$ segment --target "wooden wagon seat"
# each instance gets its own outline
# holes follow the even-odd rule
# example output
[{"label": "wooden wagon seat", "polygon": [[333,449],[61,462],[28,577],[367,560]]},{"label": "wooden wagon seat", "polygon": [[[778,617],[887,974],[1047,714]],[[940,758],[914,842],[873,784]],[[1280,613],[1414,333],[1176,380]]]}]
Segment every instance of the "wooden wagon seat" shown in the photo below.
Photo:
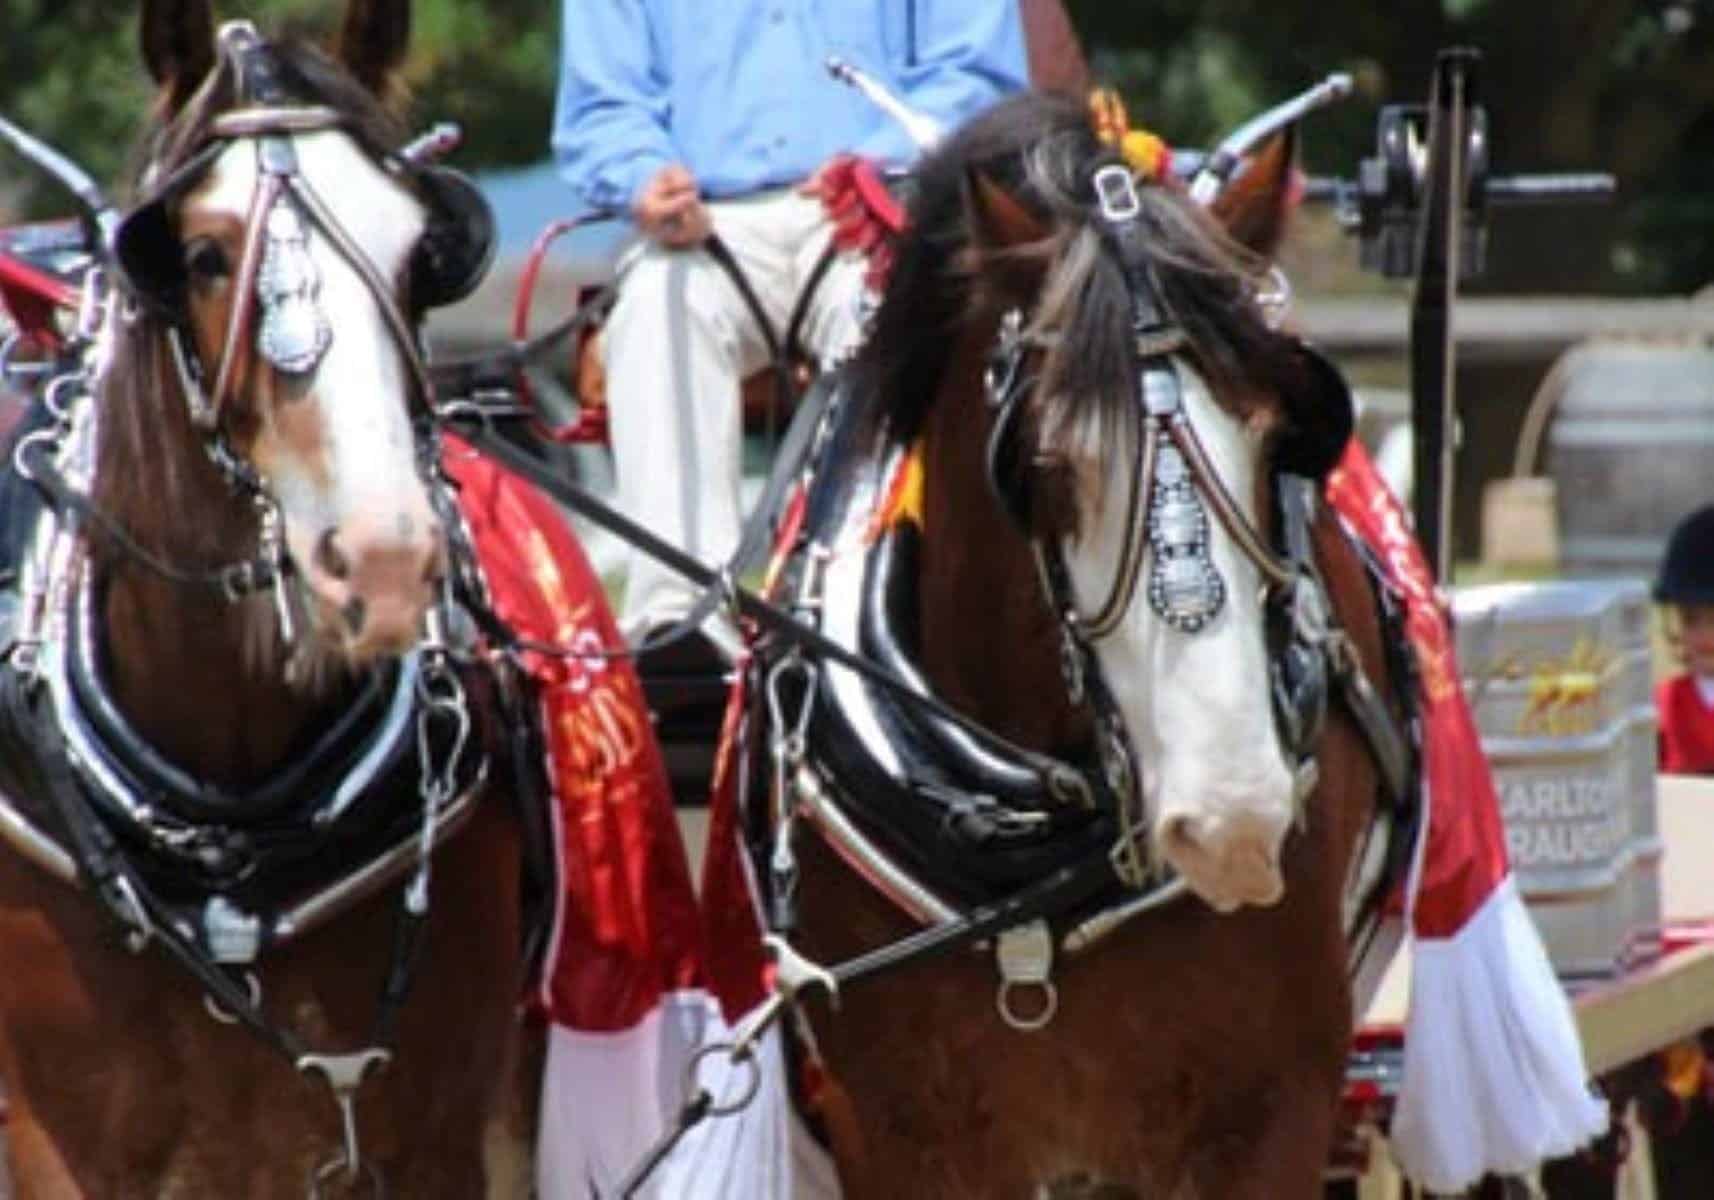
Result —
[{"label": "wooden wagon seat", "polygon": [[[1078,96],[1085,94],[1090,82],[1085,56],[1062,0],[1019,0],[1032,87]],[[608,402],[599,325],[585,331],[574,350],[576,394],[583,407],[603,406]],[[765,420],[776,393],[772,370],[767,367],[748,376],[742,384],[742,403],[747,427],[759,427]],[[814,371],[809,363],[799,361],[792,364],[794,382],[800,392]]]}]

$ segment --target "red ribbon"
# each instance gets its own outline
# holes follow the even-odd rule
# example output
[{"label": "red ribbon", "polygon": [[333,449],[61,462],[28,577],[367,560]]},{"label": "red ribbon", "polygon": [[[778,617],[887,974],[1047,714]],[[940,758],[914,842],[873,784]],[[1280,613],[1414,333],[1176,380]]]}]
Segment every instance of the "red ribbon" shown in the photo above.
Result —
[{"label": "red ribbon", "polygon": [[1509,871],[1504,832],[1492,778],[1460,680],[1447,609],[1401,507],[1360,442],[1353,438],[1324,488],[1329,503],[1376,554],[1392,583],[1405,599],[1407,635],[1416,654],[1421,688],[1419,702],[1424,731],[1423,766],[1427,797],[1427,842],[1414,914],[1415,933],[1424,938],[1448,937],[1462,927]]},{"label": "red ribbon", "polygon": [[584,659],[526,653],[524,661],[537,689],[548,746],[561,881],[553,954],[535,999],[553,1021],[586,1032],[628,1029],[657,1006],[663,992],[701,985],[703,956],[699,914],[666,776],[637,677],[627,657],[609,657],[625,648],[597,577],[558,510],[531,486],[449,437],[444,452],[499,617],[524,638],[588,652]]}]

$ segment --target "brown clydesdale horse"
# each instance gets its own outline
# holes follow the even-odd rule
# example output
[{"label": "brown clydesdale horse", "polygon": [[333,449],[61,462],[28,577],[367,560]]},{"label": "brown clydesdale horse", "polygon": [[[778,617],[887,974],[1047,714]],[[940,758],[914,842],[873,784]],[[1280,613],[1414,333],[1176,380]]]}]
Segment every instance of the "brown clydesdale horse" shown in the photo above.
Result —
[{"label": "brown clydesdale horse", "polygon": [[[850,1200],[1141,1197],[1274,1200],[1318,1195],[1352,1030],[1353,998],[1343,906],[1349,869],[1377,807],[1377,766],[1350,717],[1335,703],[1311,745],[1320,783],[1310,791],[1271,705],[1264,573],[1202,499],[1205,544],[1194,552],[1224,585],[1214,612],[1172,625],[1173,577],[1156,580],[1160,547],[1178,536],[1152,496],[1128,505],[1144,425],[1139,393],[1153,397],[1166,354],[1187,421],[1243,518],[1270,542],[1274,468],[1324,473],[1349,434],[1348,404],[1300,342],[1272,328],[1257,297],[1287,214],[1291,150],[1283,140],[1264,153],[1207,214],[1177,190],[1143,181],[1104,216],[1092,179],[1118,158],[1096,138],[1080,105],[1032,94],[1005,102],[965,128],[923,164],[906,241],[856,371],[854,400],[873,415],[879,459],[915,446],[920,468],[913,626],[902,631],[935,695],[1019,745],[1074,760],[1098,735],[1062,680],[1063,624],[1047,602],[1033,545],[1056,548],[1084,627],[1105,596],[1122,601],[1108,629],[1088,639],[1133,749],[1148,842],[1190,892],[1053,968],[1059,1009],[1038,1033],[1019,1032],[995,1012],[995,961],[985,953],[920,960],[852,985],[836,1009],[812,1003],[812,1025],[834,1087],[821,1107]],[[917,927],[824,839],[798,838],[798,944],[816,962],[835,964],[901,938]],[[1371,679],[1386,679],[1379,619],[1364,568],[1331,511],[1319,507],[1309,539],[1334,612]],[[1010,459],[984,452],[995,420],[992,353],[1009,312],[1025,376]],[[859,814],[857,825],[906,864],[932,859]],[[1152,291],[1160,328],[1138,318],[1137,287]],[[917,876],[930,892],[940,886],[931,863]],[[829,469],[815,487],[841,486]]]},{"label": "brown clydesdale horse", "polygon": [[[34,847],[38,864],[0,844],[0,1056],[12,1169],[19,1197],[301,1197],[319,1169],[328,1195],[384,1177],[390,1195],[463,1198],[512,1192],[527,1163],[496,1164],[498,1115],[511,1106],[521,966],[518,825],[504,801],[507,762],[486,743],[483,715],[501,690],[420,640],[457,561],[415,337],[423,308],[456,298],[485,264],[478,229],[431,172],[396,157],[403,133],[387,104],[411,25],[406,0],[351,0],[333,55],[306,43],[266,41],[241,22],[215,29],[206,0],[144,3],[141,45],[160,92],[144,143],[143,202],[118,237],[129,284],[117,297],[79,425],[64,437],[90,452],[89,514],[54,571],[39,677],[8,694],[62,753],[33,757],[14,720],[0,763],[13,840]],[[401,895],[420,873],[431,809],[441,828],[426,921]],[[348,1141],[326,1074],[355,1080],[355,1136]],[[173,960],[191,953],[229,983],[221,1004],[205,1004],[206,981]],[[350,874],[392,854],[383,887],[353,885]],[[258,197],[275,184],[288,192],[261,218]],[[76,888],[38,866],[75,866]]]}]

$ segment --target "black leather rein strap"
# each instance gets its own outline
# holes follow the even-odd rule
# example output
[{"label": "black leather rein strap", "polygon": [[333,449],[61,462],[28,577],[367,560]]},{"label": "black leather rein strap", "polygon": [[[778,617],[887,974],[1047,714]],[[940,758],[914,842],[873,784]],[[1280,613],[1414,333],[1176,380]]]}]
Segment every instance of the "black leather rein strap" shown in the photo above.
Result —
[{"label": "black leather rein strap", "polygon": [[[515,374],[530,367],[544,351],[606,317],[618,295],[620,279],[605,283],[567,317],[531,339],[482,354],[432,363],[426,368],[436,395],[454,398],[435,407],[436,417],[444,421],[481,415],[484,420],[516,414],[510,406]],[[761,565],[770,547],[777,515],[811,450],[832,396],[833,382],[825,373],[798,397],[763,490],[740,531],[736,548],[718,577],[738,578]],[[781,408],[795,399],[789,367],[808,308],[837,254],[832,243],[815,264],[789,318],[785,339],[781,338],[748,277],[726,244],[714,234],[701,247],[730,280],[767,346],[775,389],[774,408]],[[699,630],[725,600],[725,589],[717,584],[705,587],[685,615],[641,644],[608,657],[634,657],[663,648]],[[543,654],[564,653],[557,648],[513,637],[499,639],[500,643]],[[494,407],[490,398],[503,398]]]},{"label": "black leather rein strap", "polygon": [[[1046,878],[997,901],[976,908],[955,920],[945,922],[824,969],[809,963],[809,974],[796,982],[786,982],[783,972],[776,973],[773,993],[734,1030],[733,1042],[705,1047],[693,1064],[706,1054],[726,1051],[734,1064],[752,1060],[755,1040],[795,1002],[807,983],[826,986],[835,1005],[842,988],[886,971],[969,945],[1031,921],[1059,916],[1111,886],[1117,879],[1110,856],[1104,850],[1054,871]],[[615,1194],[618,1200],[632,1200],[680,1140],[693,1128],[714,1114],[733,1112],[734,1108],[717,1108],[714,1097],[692,1074],[692,1089],[669,1127],[627,1174]],[[781,942],[769,940],[777,949]]]},{"label": "black leather rein strap", "polygon": [[1119,882],[1112,855],[1104,849],[1054,871],[1047,877],[997,901],[976,907],[957,919],[927,928],[827,969],[840,986],[940,953],[954,950],[1027,922],[1060,916]]},{"label": "black leather rein strap", "polygon": [[1039,776],[1046,794],[1063,803],[1090,806],[1102,792],[1098,774],[1049,755],[1015,745],[973,719],[926,695],[898,676],[857,655],[789,613],[738,584],[728,572],[715,570],[621,513],[584,488],[564,478],[555,467],[507,439],[486,422],[454,412],[449,420],[471,445],[522,476],[586,518],[702,588],[711,589],[764,630],[777,635],[888,690],[937,717],[955,725],[996,750],[1027,763]]},{"label": "black leather rein strap", "polygon": [[182,586],[215,588],[231,599],[267,590],[278,582],[281,570],[290,571],[291,559],[282,559],[278,569],[272,559],[260,553],[253,558],[215,567],[184,568],[167,561],[138,542],[119,521],[99,507],[61,473],[54,461],[51,446],[44,441],[20,443],[16,461],[22,475],[43,497],[48,506],[62,519],[69,513],[86,519],[89,525],[102,536],[110,539],[131,559],[168,581]]}]

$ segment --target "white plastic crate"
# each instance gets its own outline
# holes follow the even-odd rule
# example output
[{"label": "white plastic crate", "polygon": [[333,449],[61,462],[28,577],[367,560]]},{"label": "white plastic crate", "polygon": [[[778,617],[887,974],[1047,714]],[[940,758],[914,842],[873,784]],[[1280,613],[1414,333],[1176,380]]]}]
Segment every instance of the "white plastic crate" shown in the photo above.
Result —
[{"label": "white plastic crate", "polygon": [[1493,770],[1515,874],[1559,975],[1568,982],[1612,976],[1658,951],[1660,844],[1655,794],[1656,720],[1652,697],[1646,587],[1638,580],[1602,580],[1493,585],[1459,590],[1455,598],[1458,652],[1485,753]]}]

